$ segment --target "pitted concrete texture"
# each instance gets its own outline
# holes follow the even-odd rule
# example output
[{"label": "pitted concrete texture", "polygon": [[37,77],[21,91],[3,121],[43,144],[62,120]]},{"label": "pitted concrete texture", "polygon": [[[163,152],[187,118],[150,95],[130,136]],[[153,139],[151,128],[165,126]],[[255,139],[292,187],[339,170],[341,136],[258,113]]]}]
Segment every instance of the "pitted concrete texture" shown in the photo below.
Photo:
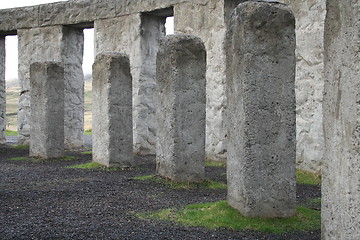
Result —
[{"label": "pitted concrete texture", "polygon": [[62,58],[64,66],[65,82],[65,100],[64,104],[65,110],[65,114],[64,118],[65,124],[65,149],[81,148],[84,144],[83,133],[84,135],[84,76],[82,67],[84,46],[84,35],[82,29],[63,27],[63,47]]},{"label": "pitted concrete texture", "polygon": [[35,62],[52,61],[60,62],[64,65],[65,83],[65,147],[70,148],[83,147],[84,92],[83,85],[82,61],[83,49],[83,35],[82,31],[78,29],[60,26],[54,26],[52,27],[47,27],[18,30],[19,44],[19,79],[21,87],[21,92],[19,102],[18,122],[19,144],[28,144],[30,136],[30,93],[31,89],[30,84],[30,65]]},{"label": "pitted concrete texture", "polygon": [[32,133],[30,139],[30,156],[43,158],[45,159],[63,157],[64,155],[64,74],[64,70],[60,62],[44,62],[42,63],[33,63],[30,68],[31,96],[31,131]]},{"label": "pitted concrete texture", "polygon": [[304,0],[300,1],[286,0],[281,0],[290,7],[294,14],[296,19],[296,57],[297,63],[295,87],[296,85],[297,115],[297,167],[307,171],[320,172],[321,168],[321,163],[324,152],[323,115],[322,104],[323,100],[324,80],[323,76],[324,72],[324,63],[323,59],[324,47],[324,26],[326,10],[326,0]]},{"label": "pitted concrete texture", "polygon": [[0,144],[2,144],[6,143],[5,131],[6,125],[6,90],[5,83],[6,85],[5,78],[5,37],[1,36],[0,37]]},{"label": "pitted concrete texture", "polygon": [[204,177],[205,145],[205,119],[206,97],[206,82],[205,78],[206,66],[206,53],[204,45],[201,39],[190,35],[177,34],[163,38],[160,43],[160,48],[157,57],[157,101],[158,105],[156,114],[159,126],[157,134],[156,169],[157,174],[177,182],[196,181],[201,181]]},{"label": "pitted concrete texture", "polygon": [[227,73],[228,119],[228,158],[227,167],[228,203],[246,216],[253,217],[289,217],[295,214],[296,192],[295,169],[296,140],[295,89],[295,20],[293,14],[285,5],[277,3],[255,2],[247,2],[239,5],[232,16],[227,37]]},{"label": "pitted concrete texture", "polygon": [[128,167],[134,165],[133,150],[132,106],[132,77],[130,71],[130,65],[128,56],[117,53],[105,53],[97,55],[93,67],[93,136],[93,161],[112,167]]},{"label": "pitted concrete texture", "polygon": [[322,177],[322,240],[335,240],[339,239],[354,240],[360,239],[360,80],[360,20],[360,1],[347,1],[327,0],[327,13],[325,27],[325,70],[324,113],[325,153],[323,162]]},{"label": "pitted concrete texture", "polygon": [[156,54],[158,50],[159,43],[159,39],[165,35],[164,23],[165,18],[152,15],[131,14],[131,15],[110,19],[95,21],[96,40],[95,47],[97,54],[108,51],[123,52],[129,55],[131,66],[131,71],[133,78],[133,101],[134,107],[133,111],[134,145],[134,152],[138,154],[155,154],[156,142],[155,99],[156,77]]},{"label": "pitted concrete texture", "polygon": [[[72,0],[70,1],[66,1],[39,5],[37,6],[9,9],[0,10],[0,32],[12,32],[17,29],[33,28],[43,26],[68,25],[78,24],[80,23],[85,25],[100,19],[108,19],[120,16],[124,16],[142,12],[148,12],[160,9],[168,8],[183,2],[194,2],[194,0],[152,0],[148,1],[118,0]],[[200,4],[207,1],[201,0],[195,0]]]},{"label": "pitted concrete texture", "polygon": [[[175,32],[195,35],[203,39],[207,52],[207,99],[206,154],[208,159],[226,161],[227,151],[227,126],[225,112],[226,108],[225,53],[225,33],[231,11],[244,0],[164,0],[133,1],[129,0],[74,0],[29,7],[0,10],[0,35],[21,34],[26,31],[34,33],[34,37],[23,41],[29,41],[25,49],[19,45],[19,62],[21,79],[25,71],[29,71],[29,58],[35,58],[30,62],[51,60],[60,61],[51,51],[58,51],[57,40],[49,33],[44,42],[37,40],[52,27],[56,28],[62,25],[80,28],[95,26],[95,43],[96,53],[111,51],[122,52],[129,55],[133,80],[133,104],[134,152],[141,154],[155,154],[156,143],[155,98],[155,57],[158,47],[158,39],[164,35],[162,22],[166,16],[174,15],[175,25]],[[318,172],[321,166],[321,161],[324,151],[324,138],[322,128],[323,56],[323,31],[325,12],[325,0],[278,0],[289,5],[296,17],[297,51],[296,91],[297,103],[297,166],[302,169]],[[65,129],[66,144],[70,149],[74,145],[82,144],[81,132],[82,111],[77,111],[84,107],[76,104],[77,100],[76,94],[71,94],[66,98],[73,101],[65,106],[67,110]],[[24,84],[19,104],[19,122],[20,144],[27,144],[30,135],[29,128],[30,89]],[[74,54],[78,54],[83,47],[74,42],[78,47]],[[44,29],[41,34],[36,34],[34,29]],[[49,43],[54,43],[54,49],[48,49]],[[80,97],[82,93],[77,88],[73,88]],[[80,76],[80,72],[77,68],[75,76]],[[66,76],[67,68],[64,63]],[[79,59],[76,55],[72,59]],[[72,112],[70,107],[75,107]]]},{"label": "pitted concrete texture", "polygon": [[[197,36],[201,38],[205,45],[207,52],[206,94],[207,102],[206,110],[207,114],[206,121],[206,157],[211,160],[226,161],[226,124],[224,117],[226,105],[225,86],[225,60],[224,43],[226,27],[224,13],[224,1],[211,0],[205,4],[201,4],[197,1],[188,1],[174,6],[174,10],[175,22],[174,26],[177,33],[189,34]],[[225,1],[227,3],[230,1]]]}]

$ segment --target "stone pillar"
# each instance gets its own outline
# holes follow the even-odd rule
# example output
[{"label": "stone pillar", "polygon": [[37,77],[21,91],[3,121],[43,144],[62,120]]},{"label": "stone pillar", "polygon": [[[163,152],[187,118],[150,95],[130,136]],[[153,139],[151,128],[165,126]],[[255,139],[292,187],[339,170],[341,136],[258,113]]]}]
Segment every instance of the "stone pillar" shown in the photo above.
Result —
[{"label": "stone pillar", "polygon": [[115,53],[104,53],[98,55],[93,66],[93,136],[93,161],[103,164],[110,167],[128,167],[134,165],[133,160],[133,141],[132,106],[132,77],[130,71],[130,66],[129,59],[126,55]]},{"label": "stone pillar", "polygon": [[134,152],[141,155],[151,154],[155,154],[156,144],[155,98],[156,78],[156,54],[158,50],[159,43],[159,39],[165,35],[163,18],[149,15],[142,15],[137,13],[110,19],[104,19],[95,21],[95,46],[96,54],[109,51],[122,52],[129,55],[133,80],[133,104]]},{"label": "stone pillar", "polygon": [[35,62],[54,61],[63,63],[65,79],[65,146],[68,148],[82,147],[83,143],[84,94],[83,85],[82,61],[83,53],[83,35],[82,30],[78,29],[60,26],[45,27],[18,30],[19,48],[19,78],[21,89],[19,104],[18,121],[19,144],[28,144],[30,135],[30,65]]},{"label": "stone pillar", "polygon": [[326,0],[278,0],[288,5],[295,15],[296,21],[296,78],[295,82],[297,110],[297,154],[296,158],[297,162],[297,168],[313,172],[321,172],[321,164],[324,152],[323,114],[323,109],[324,73],[324,26],[326,10]]},{"label": "stone pillar", "polygon": [[165,177],[178,182],[193,181],[201,181],[204,177],[205,145],[205,119],[206,97],[206,81],[205,77],[206,69],[206,51],[203,43],[200,38],[194,37],[190,35],[177,34],[168,36],[162,39],[160,43],[160,48],[157,57],[157,111],[156,113],[159,127],[157,133],[156,171],[158,175]]},{"label": "stone pillar", "polygon": [[65,100],[64,104],[65,110],[65,114],[64,118],[65,124],[65,149],[71,149],[83,147],[84,142],[83,138],[84,134],[84,76],[82,67],[84,46],[84,35],[82,29],[64,27],[63,32],[63,45],[62,58],[64,66],[65,88]]},{"label": "stone pillar", "polygon": [[240,211],[243,215],[251,217],[289,217],[295,214],[296,193],[295,168],[296,140],[295,105],[295,28],[295,20],[290,10],[284,4],[260,2],[247,2],[238,5],[232,16],[227,36],[227,73],[228,121],[228,157],[227,168],[228,200],[229,204]]},{"label": "stone pillar", "polygon": [[324,59],[325,65],[325,80],[324,101],[323,105],[324,113],[325,151],[323,162],[322,175],[322,240],[335,240],[339,239],[354,240],[360,239],[360,80],[360,21],[360,1],[347,1],[327,0],[327,14],[325,24],[325,55]]},{"label": "stone pillar", "polygon": [[60,63],[56,62],[43,62],[41,63],[35,63],[31,64],[30,71],[31,95],[31,131],[32,133],[30,139],[30,156],[35,157],[46,158],[44,159],[63,157],[64,155],[64,70]]},{"label": "stone pillar", "polygon": [[206,158],[219,161],[226,161],[226,140],[227,136],[226,129],[225,113],[226,105],[226,93],[225,88],[226,84],[225,63],[225,50],[224,46],[225,40],[227,13],[235,7],[233,3],[241,0],[208,0],[205,5],[200,1],[183,1],[174,5],[174,27],[176,33],[181,33],[195,35],[201,38],[206,48],[207,54],[206,89],[207,98],[206,109]]},{"label": "stone pillar", "polygon": [[6,143],[5,131],[6,127],[6,97],[5,76],[5,38],[4,36],[0,36],[0,144]]}]

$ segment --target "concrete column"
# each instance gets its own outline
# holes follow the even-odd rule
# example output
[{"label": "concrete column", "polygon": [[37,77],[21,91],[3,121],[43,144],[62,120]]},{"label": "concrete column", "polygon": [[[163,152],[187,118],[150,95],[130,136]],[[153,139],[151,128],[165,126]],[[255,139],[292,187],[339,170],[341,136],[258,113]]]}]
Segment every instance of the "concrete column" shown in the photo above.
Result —
[{"label": "concrete column", "polygon": [[60,63],[56,62],[43,62],[41,63],[35,63],[31,64],[30,71],[31,95],[31,131],[32,133],[30,139],[30,156],[45,158],[45,159],[63,157],[64,155],[64,83],[64,70]]},{"label": "concrete column", "polygon": [[296,78],[295,82],[297,110],[297,145],[296,152],[297,168],[309,171],[320,173],[321,169],[321,163],[324,152],[323,114],[322,104],[323,102],[324,80],[324,26],[326,11],[326,0],[303,0],[299,1],[289,0],[278,0],[287,4],[294,14],[296,19]]},{"label": "concrete column", "polygon": [[126,55],[115,53],[105,53],[97,55],[93,67],[93,157],[93,161],[112,167],[128,167],[134,165],[133,160],[133,143],[132,108],[132,77],[130,71],[130,66],[129,59]]},{"label": "concrete column", "polygon": [[165,177],[178,182],[193,181],[201,181],[204,177],[205,143],[205,119],[206,97],[206,81],[205,77],[206,69],[206,51],[203,43],[200,38],[189,35],[169,35],[160,41],[160,48],[157,57],[157,110],[156,114],[159,127],[157,133],[156,171],[158,175]]},{"label": "concrete column", "polygon": [[225,88],[226,84],[225,63],[225,48],[224,48],[226,28],[226,21],[230,12],[237,6],[233,4],[242,0],[208,0],[205,5],[200,1],[183,1],[174,5],[174,22],[175,32],[194,35],[200,37],[204,43],[207,53],[206,92],[207,93],[206,114],[206,158],[219,161],[226,161],[227,154],[226,139],[227,137],[225,115],[226,105],[226,93]]},{"label": "concrete column", "polygon": [[132,14],[110,19],[104,19],[95,21],[95,43],[96,54],[109,51],[122,52],[129,55],[133,80],[133,104],[134,152],[141,155],[151,154],[155,154],[156,144],[155,98],[156,78],[156,55],[159,45],[159,39],[165,35],[164,28],[164,19],[156,16],[136,14]]},{"label": "concrete column", "polygon": [[360,21],[360,1],[347,1],[327,0],[327,14],[325,24],[325,54],[324,58],[325,66],[325,84],[323,108],[324,113],[325,152],[323,161],[322,176],[322,240],[335,240],[339,239],[354,240],[360,239],[360,80]]},{"label": "concrete column", "polygon": [[84,143],[83,137],[84,135],[84,76],[82,68],[84,45],[84,35],[82,29],[64,27],[63,32],[63,44],[62,59],[64,64],[65,88],[65,114],[64,118],[65,124],[65,149],[81,148]]},{"label": "concrete column", "polygon": [[227,36],[227,73],[228,121],[228,160],[227,165],[228,203],[246,216],[253,217],[289,217],[295,214],[296,192],[295,169],[296,141],[295,110],[295,20],[290,10],[284,4],[260,2],[248,2],[239,4],[232,16]]},{"label": "concrete column", "polygon": [[78,29],[60,26],[54,26],[50,27],[46,27],[18,30],[19,48],[19,79],[21,87],[21,91],[19,103],[18,122],[19,144],[28,144],[30,136],[30,93],[31,89],[30,84],[30,65],[35,62],[53,61],[62,62],[64,67],[65,81],[65,147],[70,148],[82,147],[83,143],[84,99],[82,64],[83,50],[83,35],[82,30]]},{"label": "concrete column", "polygon": [[6,97],[5,76],[5,38],[4,36],[0,36],[0,144],[6,143],[5,131],[6,125]]}]

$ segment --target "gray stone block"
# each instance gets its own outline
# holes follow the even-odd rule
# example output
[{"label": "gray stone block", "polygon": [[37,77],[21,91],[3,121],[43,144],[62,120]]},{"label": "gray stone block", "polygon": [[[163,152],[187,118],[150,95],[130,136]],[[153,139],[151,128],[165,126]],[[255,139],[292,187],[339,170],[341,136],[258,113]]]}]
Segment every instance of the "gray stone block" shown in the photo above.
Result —
[{"label": "gray stone block", "polygon": [[84,35],[82,29],[63,27],[63,46],[62,57],[64,66],[65,88],[65,114],[64,118],[65,124],[65,149],[74,149],[83,147],[84,142],[83,138],[84,134],[84,76],[82,67],[84,47]]},{"label": "gray stone block", "polygon": [[5,83],[6,85],[5,78],[5,37],[0,36],[0,144],[2,144],[6,142],[5,134],[6,122],[6,92]]},{"label": "gray stone block", "polygon": [[204,177],[205,145],[205,119],[206,97],[206,81],[205,77],[206,69],[206,52],[205,47],[200,38],[189,35],[178,34],[168,36],[162,39],[157,57],[157,109],[156,114],[158,123],[156,161],[156,173],[161,176],[165,177],[178,182],[195,181],[201,181]]},{"label": "gray stone block", "polygon": [[227,168],[228,200],[229,204],[240,211],[243,215],[251,217],[289,217],[295,214],[296,192],[295,169],[296,135],[295,110],[295,20],[290,10],[283,4],[259,2],[248,2],[238,5],[232,16],[227,34],[227,88],[228,108],[227,112],[228,122],[228,157]]},{"label": "gray stone block", "polygon": [[31,96],[31,125],[30,148],[30,156],[44,158],[46,159],[64,157],[64,70],[60,63],[56,62],[43,62],[41,63],[33,63],[30,68]]},{"label": "gray stone block", "polygon": [[98,19],[115,17],[115,1],[111,0],[79,0],[73,1],[62,2],[40,5],[39,14],[39,25],[42,26],[55,25],[62,24],[66,25],[71,24],[90,23]]},{"label": "gray stone block", "polygon": [[30,93],[31,89],[30,84],[30,65],[35,62],[54,61],[60,62],[64,65],[65,88],[65,146],[70,149],[84,146],[83,145],[84,93],[83,84],[84,80],[82,68],[83,48],[83,30],[74,28],[61,26],[46,27],[26,29],[22,29],[18,31],[19,45],[19,79],[21,87],[21,91],[19,103],[18,122],[19,144],[28,144],[30,135]]},{"label": "gray stone block", "polygon": [[104,53],[98,55],[93,66],[93,136],[93,161],[112,167],[128,167],[134,165],[133,150],[132,101],[132,77],[130,71],[130,67],[129,58],[125,55],[117,53]]},{"label": "gray stone block", "polygon": [[360,80],[360,56],[359,52],[360,32],[360,1],[345,1],[327,0],[327,13],[325,25],[325,78],[324,101],[323,105],[324,115],[325,151],[322,170],[322,240],[335,240],[339,239],[354,240],[360,239]]}]

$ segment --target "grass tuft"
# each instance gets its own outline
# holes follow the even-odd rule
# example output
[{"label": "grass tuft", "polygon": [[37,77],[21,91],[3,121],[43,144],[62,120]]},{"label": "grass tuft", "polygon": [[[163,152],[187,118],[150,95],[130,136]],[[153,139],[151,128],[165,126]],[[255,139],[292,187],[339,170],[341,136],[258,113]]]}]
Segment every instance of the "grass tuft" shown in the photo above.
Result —
[{"label": "grass tuft", "polygon": [[321,175],[318,173],[314,173],[298,169],[296,171],[296,180],[297,184],[315,185],[321,185]]},{"label": "grass tuft", "polygon": [[108,167],[99,163],[95,162],[90,162],[88,163],[71,166],[66,167],[66,168],[77,169],[95,170],[100,170],[113,171],[117,171],[129,169],[128,167],[123,167],[125,168],[119,167]]},{"label": "grass tuft", "polygon": [[13,149],[29,149],[29,145],[15,145],[14,144]]},{"label": "grass tuft", "polygon": [[17,131],[7,130],[6,131],[6,136],[17,136],[18,135]]},{"label": "grass tuft", "polygon": [[218,161],[210,160],[206,160],[205,162],[205,166],[208,167],[218,167],[222,168],[226,167],[226,162]]},{"label": "grass tuft", "polygon": [[84,131],[84,135],[92,135],[92,129],[89,129]]},{"label": "grass tuft", "polygon": [[88,152],[83,152],[80,154],[87,155],[92,155],[92,151],[86,151]]},{"label": "grass tuft", "polygon": [[29,157],[16,157],[12,158],[8,159],[8,160],[15,161],[32,161],[33,159]]},{"label": "grass tuft", "polygon": [[227,201],[221,201],[212,203],[196,204],[189,205],[179,210],[172,208],[146,214],[137,214],[137,217],[144,219],[162,220],[175,222],[187,226],[204,227],[210,229],[216,229],[223,228],[235,230],[251,230],[278,234],[282,233],[293,232],[311,231],[320,229],[320,211],[313,210],[302,207],[297,207],[297,213],[294,217],[288,218],[253,218],[245,217],[236,210],[228,205]]},{"label": "grass tuft", "polygon": [[19,161],[24,161],[39,162],[43,162],[60,161],[70,161],[77,160],[77,158],[73,156],[66,156],[62,158],[57,158],[47,159],[31,157],[19,157],[11,158],[8,160]]},{"label": "grass tuft", "polygon": [[210,180],[206,180],[199,182],[180,182],[182,183],[177,182],[157,176],[153,175],[147,175],[145,176],[141,176],[135,177],[132,179],[139,180],[153,182],[165,185],[171,188],[176,189],[226,189],[227,185],[221,182],[217,182]]}]

